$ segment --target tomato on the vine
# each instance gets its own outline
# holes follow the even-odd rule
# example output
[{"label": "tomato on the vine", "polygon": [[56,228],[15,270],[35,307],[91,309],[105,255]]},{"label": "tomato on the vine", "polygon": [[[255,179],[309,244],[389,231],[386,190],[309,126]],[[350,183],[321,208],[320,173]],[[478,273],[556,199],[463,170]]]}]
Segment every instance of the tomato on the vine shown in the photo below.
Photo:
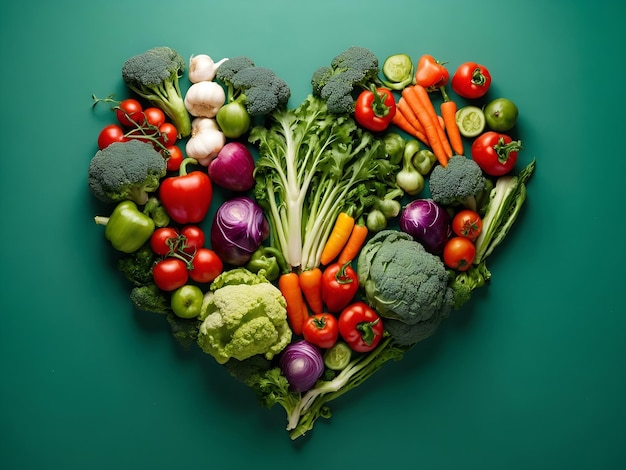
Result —
[{"label": "tomato on the vine", "polygon": [[185,253],[192,254],[204,246],[206,238],[204,231],[200,227],[196,225],[191,224],[183,226],[180,230],[180,234],[184,239],[184,244],[182,245],[182,249]]},{"label": "tomato on the vine", "polygon": [[476,250],[474,243],[470,239],[460,236],[456,236],[448,240],[443,250],[443,259],[446,266],[459,271],[466,271],[472,264],[475,258]]},{"label": "tomato on the vine", "polygon": [[172,146],[176,143],[178,136],[178,131],[174,124],[168,122],[164,122],[166,123],[161,124],[158,129],[160,134],[159,140],[163,145],[167,147]]},{"label": "tomato on the vine", "polygon": [[326,313],[318,313],[308,317],[303,326],[302,333],[305,340],[321,348],[326,349],[331,348],[337,342],[339,335],[339,328],[337,319],[332,314]]},{"label": "tomato on the vine", "polygon": [[493,131],[488,131],[479,136],[473,143],[471,149],[471,157],[486,174],[493,176],[501,176],[510,172],[513,168],[517,160],[519,150],[523,148],[520,140],[514,142],[510,136]]},{"label": "tomato on the vine", "polygon": [[469,209],[463,209],[454,216],[451,225],[453,232],[458,236],[470,239],[471,241],[475,241],[481,232],[482,230],[482,219],[478,213]]},{"label": "tomato on the vine", "polygon": [[139,101],[135,99],[126,99],[121,101],[116,109],[116,116],[118,121],[122,126],[133,127],[141,126],[144,120],[143,108]]},{"label": "tomato on the vine", "polygon": [[157,287],[164,291],[173,291],[187,283],[189,276],[187,263],[178,258],[172,257],[166,257],[155,264],[152,271],[153,279]]},{"label": "tomato on the vine", "polygon": [[174,247],[179,237],[179,231],[172,227],[163,227],[155,229],[150,239],[150,245],[153,252],[160,256],[164,256],[170,253]]},{"label": "tomato on the vine", "polygon": [[99,135],[97,140],[99,149],[103,149],[107,147],[111,144],[115,142],[124,142],[128,140],[123,129],[119,125],[115,124],[111,124],[104,127],[101,131]]},{"label": "tomato on the vine", "polygon": [[144,117],[145,115],[145,120],[148,124],[158,128],[165,123],[166,117],[165,113],[159,108],[155,107],[148,107],[143,111]]},{"label": "tomato on the vine", "polygon": [[461,97],[469,99],[476,99],[485,95],[490,87],[492,79],[490,74],[487,68],[474,62],[466,62],[461,64],[453,75],[451,82],[452,89]]},{"label": "tomato on the vine", "polygon": [[192,262],[192,268],[189,272],[189,276],[195,281],[201,283],[207,283],[213,281],[223,270],[223,263],[216,253],[212,250],[208,248],[199,248],[194,254]]},{"label": "tomato on the vine", "polygon": [[184,160],[184,156],[182,151],[179,147],[175,145],[171,145],[166,147],[164,154],[167,162],[167,171],[178,171],[183,160]]}]

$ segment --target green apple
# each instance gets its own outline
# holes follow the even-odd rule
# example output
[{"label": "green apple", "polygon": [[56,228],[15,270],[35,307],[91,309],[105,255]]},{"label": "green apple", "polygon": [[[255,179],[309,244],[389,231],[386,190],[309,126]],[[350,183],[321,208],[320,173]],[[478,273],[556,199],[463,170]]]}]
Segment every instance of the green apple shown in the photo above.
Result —
[{"label": "green apple", "polygon": [[484,109],[485,120],[488,127],[492,130],[498,132],[505,132],[513,128],[517,122],[518,114],[518,108],[511,100],[504,98],[497,98],[487,104]]},{"label": "green apple", "polygon": [[177,289],[172,293],[171,300],[171,306],[174,313],[179,317],[188,319],[197,317],[201,312],[204,295],[201,289],[197,286],[188,284]]}]

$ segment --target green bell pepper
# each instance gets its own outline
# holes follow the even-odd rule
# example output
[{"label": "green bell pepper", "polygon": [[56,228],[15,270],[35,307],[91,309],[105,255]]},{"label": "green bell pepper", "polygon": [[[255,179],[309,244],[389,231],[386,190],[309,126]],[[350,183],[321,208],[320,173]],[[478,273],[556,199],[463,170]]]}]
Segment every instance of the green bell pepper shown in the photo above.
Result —
[{"label": "green bell pepper", "polygon": [[245,267],[250,271],[257,273],[263,270],[265,278],[271,281],[278,279],[279,275],[288,271],[287,263],[282,253],[276,248],[265,246],[261,246],[254,252]]},{"label": "green bell pepper", "polygon": [[109,217],[99,216],[94,217],[96,224],[105,225],[105,238],[110,241],[113,247],[117,250],[126,253],[132,253],[136,251],[148,241],[155,229],[155,223],[151,218],[139,210],[136,204],[132,201],[123,201],[117,205]]},{"label": "green bell pepper", "polygon": [[404,138],[400,134],[393,132],[389,132],[384,135],[383,141],[386,154],[389,160],[392,164],[397,165],[402,161],[403,154],[406,142]]},{"label": "green bell pepper", "polygon": [[424,149],[419,151],[413,156],[412,161],[414,167],[421,175],[426,176],[430,172],[437,161],[435,154],[431,151],[427,149]]}]

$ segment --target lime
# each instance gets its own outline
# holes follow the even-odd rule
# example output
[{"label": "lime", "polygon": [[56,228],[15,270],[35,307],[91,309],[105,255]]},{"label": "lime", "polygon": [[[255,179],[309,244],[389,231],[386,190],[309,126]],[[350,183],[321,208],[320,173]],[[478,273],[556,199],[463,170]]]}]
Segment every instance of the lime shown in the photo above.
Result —
[{"label": "lime", "polygon": [[487,104],[484,108],[484,112],[487,126],[494,131],[501,132],[505,132],[513,128],[516,124],[518,116],[518,108],[511,100],[504,98],[497,98]]},{"label": "lime", "polygon": [[475,137],[482,133],[485,127],[485,116],[482,110],[475,106],[466,106],[459,109],[456,113],[456,122],[459,128],[460,133],[465,137]]}]

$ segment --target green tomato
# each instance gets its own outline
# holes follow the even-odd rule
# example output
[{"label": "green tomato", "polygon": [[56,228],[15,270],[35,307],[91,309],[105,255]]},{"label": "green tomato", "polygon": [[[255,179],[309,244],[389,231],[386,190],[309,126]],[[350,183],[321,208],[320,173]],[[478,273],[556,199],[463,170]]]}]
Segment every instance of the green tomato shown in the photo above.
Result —
[{"label": "green tomato", "polygon": [[197,286],[188,284],[176,289],[171,296],[171,306],[174,313],[181,318],[194,318],[200,315],[203,302],[204,295],[201,289]]},{"label": "green tomato", "polygon": [[511,129],[516,125],[518,114],[518,108],[512,101],[505,98],[497,98],[487,104],[484,109],[485,120],[488,127],[497,132],[505,132]]},{"label": "green tomato", "polygon": [[221,130],[227,138],[235,139],[240,137],[246,133],[250,128],[251,124],[251,117],[243,104],[237,101],[234,101],[221,107],[216,116],[216,120]]}]

